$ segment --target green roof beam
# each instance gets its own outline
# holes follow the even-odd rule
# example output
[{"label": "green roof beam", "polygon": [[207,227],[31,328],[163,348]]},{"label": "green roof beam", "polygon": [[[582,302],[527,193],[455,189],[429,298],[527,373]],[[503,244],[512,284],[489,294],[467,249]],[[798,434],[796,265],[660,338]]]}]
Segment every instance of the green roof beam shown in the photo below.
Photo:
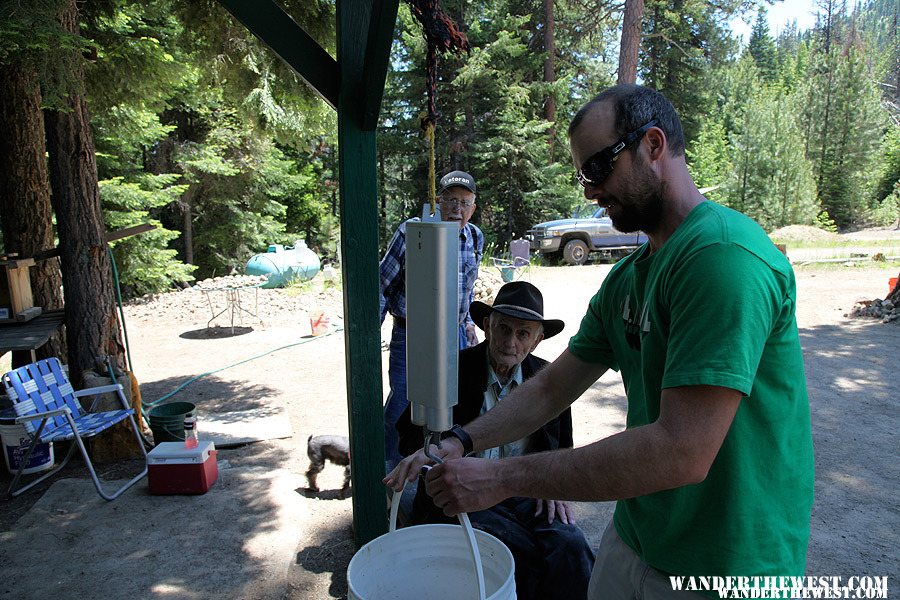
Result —
[{"label": "green roof beam", "polygon": [[340,75],[338,63],[304,30],[287,13],[271,0],[218,0],[221,4],[240,22],[292,68],[333,108],[338,105]]},{"label": "green roof beam", "polygon": [[366,130],[375,130],[378,121],[388,67],[393,36],[399,5],[399,0],[374,0],[372,4],[372,12],[369,23],[369,27],[363,71],[363,86],[362,127]]}]

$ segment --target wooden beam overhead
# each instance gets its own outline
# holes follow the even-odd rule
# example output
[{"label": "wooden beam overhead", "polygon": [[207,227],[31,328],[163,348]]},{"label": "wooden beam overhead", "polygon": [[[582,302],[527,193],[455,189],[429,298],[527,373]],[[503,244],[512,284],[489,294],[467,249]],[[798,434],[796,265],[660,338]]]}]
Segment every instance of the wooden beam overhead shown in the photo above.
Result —
[{"label": "wooden beam overhead", "polygon": [[338,63],[304,30],[282,9],[273,0],[219,0],[220,4],[294,70],[332,107],[337,108],[340,82],[340,71]]},{"label": "wooden beam overhead", "polygon": [[386,75],[388,68],[391,48],[399,4],[399,0],[373,0],[366,47],[365,60],[363,67],[363,85],[362,128],[366,130],[376,130],[384,90]]}]

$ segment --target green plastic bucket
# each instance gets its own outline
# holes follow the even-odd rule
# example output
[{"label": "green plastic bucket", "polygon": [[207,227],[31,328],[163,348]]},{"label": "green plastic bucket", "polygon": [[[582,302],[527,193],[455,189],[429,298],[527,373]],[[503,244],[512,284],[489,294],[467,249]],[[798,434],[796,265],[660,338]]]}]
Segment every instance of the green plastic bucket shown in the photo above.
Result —
[{"label": "green plastic bucket", "polygon": [[154,407],[149,414],[149,425],[153,435],[155,445],[164,442],[175,442],[184,441],[184,420],[188,415],[196,416],[196,407],[193,403],[185,402],[173,402]]}]

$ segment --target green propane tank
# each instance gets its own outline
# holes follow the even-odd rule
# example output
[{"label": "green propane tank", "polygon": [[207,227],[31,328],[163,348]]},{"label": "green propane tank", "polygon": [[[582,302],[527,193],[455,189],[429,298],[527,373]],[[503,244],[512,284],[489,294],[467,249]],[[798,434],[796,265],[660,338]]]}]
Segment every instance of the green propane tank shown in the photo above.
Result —
[{"label": "green propane tank", "polygon": [[303,240],[296,240],[293,247],[274,244],[269,246],[267,252],[255,255],[248,261],[245,271],[247,275],[259,275],[266,276],[269,280],[261,287],[266,288],[273,288],[282,287],[292,281],[306,281],[311,279],[319,272],[321,264],[319,257],[311,250]]}]

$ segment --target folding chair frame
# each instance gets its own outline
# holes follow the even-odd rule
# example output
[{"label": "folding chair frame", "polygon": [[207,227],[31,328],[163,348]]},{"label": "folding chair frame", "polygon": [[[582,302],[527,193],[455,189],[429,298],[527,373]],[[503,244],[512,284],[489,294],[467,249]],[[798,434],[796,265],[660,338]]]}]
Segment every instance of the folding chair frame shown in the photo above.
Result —
[{"label": "folding chair frame", "polygon": [[[510,251],[504,254],[511,258],[492,258],[493,264],[500,271],[502,282],[507,283],[522,277],[530,268],[531,264],[530,260],[527,240],[513,240],[510,244]],[[525,242],[525,256],[521,256],[521,246],[515,247],[521,242]]]},{"label": "folding chair frame", "polygon": [[[79,450],[89,471],[95,487],[101,497],[108,501],[114,500],[148,473],[147,453],[134,417],[134,412],[128,404],[121,383],[112,385],[102,386],[72,392],[72,397],[76,400],[81,397],[93,395],[95,398],[90,412],[92,412],[102,394],[113,392],[117,394],[124,410],[128,411],[128,417],[137,442],[144,456],[144,467],[142,471],[112,493],[107,493],[104,489],[83,443],[82,437],[89,438],[106,431],[109,427],[93,433],[83,434],[78,430],[71,410],[68,406],[45,411],[38,411],[15,417],[15,423],[19,424],[40,419],[40,423],[35,432],[28,434],[32,441],[7,491],[9,497],[17,496],[52,476],[64,468],[74,453],[76,446]],[[20,488],[15,489],[34,450],[41,441],[41,433],[50,417],[64,416],[71,431],[72,443],[64,460],[55,468]],[[7,378],[8,373],[3,378],[8,387]],[[15,402],[23,402],[21,398]]]},{"label": "folding chair frame", "polygon": [[530,261],[519,257],[516,257],[511,260],[500,258],[492,258],[494,265],[501,273],[501,280],[505,283],[511,282],[523,276],[530,266]]}]

